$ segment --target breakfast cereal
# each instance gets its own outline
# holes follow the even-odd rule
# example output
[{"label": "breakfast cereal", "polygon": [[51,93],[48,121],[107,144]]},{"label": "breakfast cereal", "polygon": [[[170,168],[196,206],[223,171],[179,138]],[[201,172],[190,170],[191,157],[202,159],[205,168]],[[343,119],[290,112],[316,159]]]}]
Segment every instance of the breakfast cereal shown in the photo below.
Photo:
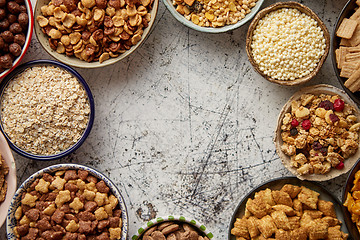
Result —
[{"label": "breakfast cereal", "polygon": [[299,175],[314,174],[325,174],[331,171],[332,168],[340,169],[344,168],[345,160],[356,153],[358,149],[359,141],[358,130],[359,132],[360,124],[355,114],[355,109],[343,100],[340,96],[336,95],[321,94],[317,95],[311,94],[302,94],[300,98],[292,101],[290,111],[285,114],[281,123],[281,137],[283,142],[281,148],[284,153],[290,157],[291,166],[296,169]]},{"label": "breakfast cereal", "polygon": [[343,205],[346,207],[351,214],[351,218],[354,223],[356,223],[356,227],[360,233],[360,171],[355,172],[355,176],[353,181],[353,185],[351,189],[347,194],[346,199]]},{"label": "breakfast cereal", "polygon": [[6,197],[7,187],[7,180],[5,179],[9,172],[9,168],[6,163],[3,157],[0,154],[0,203],[4,201]]}]

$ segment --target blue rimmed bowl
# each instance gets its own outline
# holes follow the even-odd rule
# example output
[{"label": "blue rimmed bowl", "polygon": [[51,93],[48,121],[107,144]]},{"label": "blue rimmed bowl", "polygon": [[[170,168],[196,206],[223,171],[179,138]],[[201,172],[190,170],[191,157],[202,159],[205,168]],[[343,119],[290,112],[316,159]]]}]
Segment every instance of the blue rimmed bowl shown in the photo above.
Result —
[{"label": "blue rimmed bowl", "polygon": [[136,240],[140,239],[147,230],[156,225],[166,222],[183,223],[187,223],[198,230],[198,232],[211,239],[213,238],[213,235],[206,227],[200,223],[190,218],[182,216],[169,216],[165,217],[161,217],[155,218],[149,221],[144,225],[140,228],[138,230],[136,234],[132,236],[132,240]]},{"label": "blue rimmed bowl", "polygon": [[264,1],[265,0],[258,0],[256,4],[252,9],[251,7],[251,12],[244,17],[246,18],[241,19],[241,20],[234,24],[228,25],[221,27],[213,28],[215,27],[202,27],[197,25],[190,20],[188,20],[182,15],[178,12],[176,11],[175,6],[171,3],[174,1],[170,0],[163,0],[163,2],[172,15],[180,22],[186,26],[190,28],[201,32],[210,33],[222,33],[234,30],[240,27],[245,24],[253,18],[257,13],[260,9]]},{"label": "blue rimmed bowl", "polygon": [[70,154],[80,147],[88,136],[92,128],[94,120],[95,112],[95,106],[93,96],[89,87],[86,82],[79,73],[72,68],[62,63],[56,61],[50,60],[36,60],[25,63],[18,67],[7,76],[5,78],[1,83],[0,88],[0,101],[1,103],[2,96],[6,88],[11,80],[26,69],[30,67],[39,66],[53,66],[58,67],[68,72],[76,78],[83,87],[87,95],[90,107],[90,111],[88,123],[82,135],[78,141],[69,148],[63,151],[56,154],[50,155],[37,155],[26,151],[15,145],[7,134],[4,129],[0,113],[0,130],[4,135],[9,144],[10,148],[19,154],[25,157],[35,160],[53,160],[61,158],[66,156]]},{"label": "blue rimmed bowl", "polygon": [[16,192],[10,204],[7,216],[6,223],[7,236],[8,240],[15,240],[17,239],[14,232],[14,229],[16,225],[15,213],[16,209],[20,206],[21,202],[21,197],[36,179],[40,178],[44,173],[54,173],[58,171],[65,170],[85,170],[100,180],[103,180],[110,189],[111,192],[118,200],[119,207],[122,212],[122,216],[121,217],[123,222],[121,240],[126,240],[128,232],[128,217],[126,205],[120,192],[114,183],[107,177],[98,171],[93,168],[82,165],[76,164],[58,164],[43,169],[35,173],[23,182]]}]

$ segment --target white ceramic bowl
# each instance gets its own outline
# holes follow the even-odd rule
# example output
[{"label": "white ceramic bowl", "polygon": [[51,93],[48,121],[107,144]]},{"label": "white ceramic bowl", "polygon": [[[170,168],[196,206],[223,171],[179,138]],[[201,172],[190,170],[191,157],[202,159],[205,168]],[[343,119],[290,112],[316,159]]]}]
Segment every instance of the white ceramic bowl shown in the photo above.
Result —
[{"label": "white ceramic bowl", "polygon": [[7,190],[6,197],[4,201],[5,202],[0,203],[0,227],[2,226],[5,221],[7,213],[8,210],[11,202],[11,200],[15,193],[17,186],[16,167],[14,159],[12,153],[8,144],[3,134],[0,131],[0,153],[4,159],[9,168],[9,172],[6,178],[5,178],[7,182]]},{"label": "white ceramic bowl", "polygon": [[62,170],[67,170],[71,169],[76,170],[86,170],[92,175],[101,180],[103,180],[110,189],[111,193],[117,198],[119,202],[119,206],[122,212],[122,216],[121,217],[123,222],[121,240],[126,240],[128,232],[128,218],[127,211],[125,203],[121,194],[113,182],[108,178],[104,175],[98,171],[92,168],[86,166],[75,164],[59,164],[57,165],[50,166],[39,171],[30,176],[29,178],[24,181],[16,192],[12,200],[8,211],[7,218],[7,234],[8,240],[15,240],[17,239],[14,232],[14,228],[16,225],[15,213],[16,209],[20,206],[21,202],[21,198],[22,194],[26,191],[35,180],[40,177],[45,173],[53,173]]},{"label": "white ceramic bowl", "polygon": [[246,15],[243,19],[239,21],[235,24],[230,25],[226,25],[222,27],[215,28],[211,27],[202,27],[195,24],[191,21],[186,19],[184,16],[177,12],[175,8],[172,3],[172,0],[163,0],[164,3],[167,8],[176,19],[180,22],[186,26],[190,28],[201,32],[212,33],[221,33],[234,30],[245,24],[255,16],[255,15],[259,10],[264,1],[265,0],[258,0],[255,6],[252,8],[250,13]]}]

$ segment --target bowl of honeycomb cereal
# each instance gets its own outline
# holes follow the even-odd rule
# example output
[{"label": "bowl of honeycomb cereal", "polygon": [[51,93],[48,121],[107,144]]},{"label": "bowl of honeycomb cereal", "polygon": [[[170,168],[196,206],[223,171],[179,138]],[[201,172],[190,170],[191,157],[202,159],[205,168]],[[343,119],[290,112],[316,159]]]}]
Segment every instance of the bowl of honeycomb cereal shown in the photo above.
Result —
[{"label": "bowl of honeycomb cereal", "polygon": [[36,239],[40,238],[47,239],[109,239],[126,240],[128,232],[128,218],[126,206],[121,194],[113,182],[107,177],[95,169],[86,166],[75,164],[58,164],[43,169],[35,173],[23,182],[15,194],[10,205],[7,216],[7,235],[9,240],[26,239]]},{"label": "bowl of honeycomb cereal", "polygon": [[201,32],[212,33],[221,33],[234,30],[245,24],[252,19],[259,10],[264,1],[264,0],[229,1],[221,0],[164,0],[163,2],[172,15],[181,23],[190,28]]},{"label": "bowl of honeycomb cereal", "polygon": [[285,167],[292,173],[300,179],[304,180],[319,181],[325,181],[339,176],[349,171],[360,157],[359,144],[360,114],[357,106],[344,91],[329,85],[322,84],[304,88],[294,94],[284,106],[279,115],[274,139],[276,151]]}]

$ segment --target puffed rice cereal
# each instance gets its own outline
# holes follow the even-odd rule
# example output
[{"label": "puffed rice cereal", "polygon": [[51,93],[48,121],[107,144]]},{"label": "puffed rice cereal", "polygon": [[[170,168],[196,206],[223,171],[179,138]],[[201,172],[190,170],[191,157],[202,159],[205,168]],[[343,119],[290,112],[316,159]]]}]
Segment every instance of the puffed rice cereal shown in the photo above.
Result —
[{"label": "puffed rice cereal", "polygon": [[[75,77],[65,70],[58,67],[50,66],[37,66],[28,68],[13,78],[5,89],[1,101],[1,119],[5,133],[15,145],[26,152],[38,155],[49,155],[56,154],[69,148],[75,144],[81,137],[89,121],[90,107],[87,95],[83,87]],[[64,185],[60,179],[57,185]]]},{"label": "puffed rice cereal", "polygon": [[282,120],[281,131],[281,137],[283,141],[281,148],[282,151],[291,158],[291,165],[295,168],[300,175],[311,174],[325,174],[331,171],[332,168],[340,169],[344,168],[345,160],[357,152],[359,144],[359,134],[360,124],[355,114],[355,109],[337,95],[330,95],[322,94],[318,95],[308,94],[302,94],[299,100],[294,100],[291,104],[291,108],[290,112],[286,113]]},{"label": "puffed rice cereal", "polygon": [[318,25],[317,21],[308,15],[296,9],[288,8],[281,8],[265,15],[258,23],[254,30],[251,46],[252,52],[255,62],[259,65],[259,69],[266,75],[278,80],[294,80],[305,76],[309,74],[315,69],[321,58],[324,55],[326,46],[324,34],[322,30]]},{"label": "puffed rice cereal", "polygon": [[176,11],[183,15],[188,20],[202,27],[221,27],[227,25],[235,24],[242,19],[251,12],[251,8],[253,8],[258,0],[173,0],[173,5],[176,6]]}]

